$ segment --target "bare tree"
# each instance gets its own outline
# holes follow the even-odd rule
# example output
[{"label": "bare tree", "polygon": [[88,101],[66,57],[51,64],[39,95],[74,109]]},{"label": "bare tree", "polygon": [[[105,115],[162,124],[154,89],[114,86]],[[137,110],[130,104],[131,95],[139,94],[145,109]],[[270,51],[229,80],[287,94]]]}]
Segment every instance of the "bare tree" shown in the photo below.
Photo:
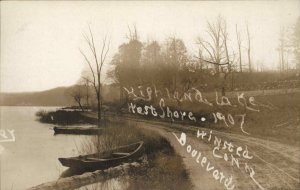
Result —
[{"label": "bare tree", "polygon": [[208,26],[207,34],[209,35],[210,39],[209,41],[205,40],[202,38],[198,38],[198,43],[208,55],[210,60],[211,61],[205,60],[204,61],[208,63],[214,64],[216,73],[219,74],[220,68],[221,65],[225,65],[229,62],[223,63],[220,62],[227,56],[224,56],[224,49],[225,51],[224,45],[224,41],[222,38],[222,24],[223,22],[221,17],[219,15],[216,22],[214,23],[207,22],[207,28]]},{"label": "bare tree", "polygon": [[84,96],[81,90],[81,87],[79,85],[75,85],[74,88],[73,86],[69,93],[70,95],[78,105],[83,112],[84,110],[84,108],[82,106],[82,102],[81,102]]},{"label": "bare tree", "polygon": [[224,47],[222,48],[224,48],[227,61],[229,63],[230,60],[229,59],[228,44],[227,46],[228,42],[228,35],[227,28],[227,24],[225,20],[222,20],[221,31],[223,41]]},{"label": "bare tree", "polygon": [[107,36],[104,37],[102,43],[100,58],[98,57],[94,40],[94,36],[92,32],[90,26],[89,29],[89,35],[84,35],[85,41],[86,41],[91,52],[93,58],[89,59],[87,55],[82,51],[80,49],[80,51],[89,67],[92,74],[92,80],[87,79],[92,85],[96,94],[97,102],[97,107],[98,125],[100,125],[101,117],[102,96],[101,95],[101,72],[104,64],[106,60],[110,45],[110,41],[108,39],[107,41]]},{"label": "bare tree", "polygon": [[241,40],[240,33],[239,33],[237,25],[236,26],[236,34],[238,46],[239,54],[239,67],[241,73],[242,71],[242,62],[241,47]]},{"label": "bare tree", "polygon": [[[198,43],[203,50],[209,55],[211,61],[205,60],[204,61],[202,57],[198,57],[198,59],[202,59],[205,63],[214,64],[217,75],[220,75],[222,81],[221,82],[221,89],[222,95],[225,95],[225,90],[226,80],[228,75],[231,71],[232,61],[231,62],[229,57],[228,42],[228,38],[227,25],[226,21],[219,16],[217,19],[218,20],[214,23],[207,22],[208,27],[208,31],[207,32],[210,37],[209,41],[204,40],[200,38],[198,39]],[[227,61],[222,61],[224,59]]]},{"label": "bare tree", "polygon": [[287,47],[286,36],[286,32],[284,27],[282,27],[280,28],[279,41],[279,45],[277,49],[279,53],[279,54],[280,63],[279,68],[282,73],[286,68],[286,57]]},{"label": "bare tree", "polygon": [[251,40],[249,30],[249,25],[247,21],[246,24],[247,35],[248,45],[247,51],[248,55],[248,60],[249,72],[252,72],[251,57]]},{"label": "bare tree", "polygon": [[221,30],[222,36],[225,52],[226,57],[227,61],[227,70],[224,70],[224,67],[220,67],[222,68],[221,70],[224,76],[223,75],[222,87],[222,91],[221,91],[223,96],[225,96],[225,88],[227,76],[232,72],[232,66],[233,62],[231,61],[230,60],[229,56],[228,43],[228,39],[227,24],[225,20],[223,20]]}]

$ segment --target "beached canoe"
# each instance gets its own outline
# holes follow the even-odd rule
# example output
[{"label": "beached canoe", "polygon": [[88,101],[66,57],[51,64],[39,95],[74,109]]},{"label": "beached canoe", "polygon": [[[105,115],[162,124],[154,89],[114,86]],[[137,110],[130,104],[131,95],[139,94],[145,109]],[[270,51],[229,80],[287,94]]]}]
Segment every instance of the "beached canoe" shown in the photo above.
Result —
[{"label": "beached canoe", "polygon": [[142,156],[143,152],[143,141],[142,141],[135,143],[124,146],[118,147],[118,148],[103,152],[101,152],[93,154],[85,155],[81,155],[77,157],[63,158],[58,158],[62,165],[67,167],[79,169],[90,170],[88,171],[99,169],[105,169],[107,168],[116,166],[121,164],[124,163],[133,161]]}]

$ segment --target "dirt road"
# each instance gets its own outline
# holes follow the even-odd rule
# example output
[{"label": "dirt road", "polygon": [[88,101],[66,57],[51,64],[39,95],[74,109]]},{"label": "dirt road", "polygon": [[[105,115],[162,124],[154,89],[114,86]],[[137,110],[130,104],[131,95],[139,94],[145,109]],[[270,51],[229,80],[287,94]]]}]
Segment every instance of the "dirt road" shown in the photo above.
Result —
[{"label": "dirt road", "polygon": [[[299,146],[295,145],[295,147],[263,139],[254,138],[254,137],[227,133],[203,128],[176,124],[168,124],[161,122],[147,121],[143,121],[135,119],[130,119],[130,122],[136,123],[138,127],[149,129],[157,132],[168,139],[177,152],[182,156],[186,168],[189,172],[191,180],[194,185],[195,189],[213,190],[218,189],[227,189],[224,185],[214,178],[211,171],[207,171],[207,166],[202,167],[201,163],[197,163],[196,158],[192,156],[191,151],[189,154],[186,146],[190,145],[194,149],[202,153],[201,159],[204,155],[213,167],[220,172],[222,171],[227,177],[232,175],[233,179],[234,189],[300,189],[300,153]],[[218,155],[227,154],[229,158],[226,162],[223,156],[220,158],[213,155],[214,144],[215,136],[222,141],[221,145],[225,141],[230,142],[234,145],[233,152],[226,152],[226,149],[219,152]],[[242,156],[242,150],[240,157],[236,155],[236,150],[240,145],[243,149],[247,148],[249,155],[253,159],[247,159]],[[175,136],[180,137],[183,132],[187,135],[185,147],[181,145]],[[197,136],[197,130],[208,133],[203,139]],[[239,160],[239,168],[230,158],[230,153]],[[209,142],[209,136],[211,130],[211,137]]]}]

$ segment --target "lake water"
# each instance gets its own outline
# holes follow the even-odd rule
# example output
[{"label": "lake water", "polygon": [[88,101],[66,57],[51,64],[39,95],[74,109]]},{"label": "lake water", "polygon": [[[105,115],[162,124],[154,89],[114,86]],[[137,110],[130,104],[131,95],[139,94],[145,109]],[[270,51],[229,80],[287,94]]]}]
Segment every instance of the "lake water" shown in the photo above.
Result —
[{"label": "lake water", "polygon": [[77,147],[88,137],[81,135],[54,135],[53,126],[52,124],[43,124],[36,120],[35,114],[39,109],[54,110],[57,108],[33,107],[0,107],[0,125],[1,129],[13,129],[16,138],[15,142],[1,142],[0,146],[5,149],[0,153],[0,179],[1,189],[6,190],[13,190],[24,189],[46,182],[56,180],[59,176],[66,168],[61,165],[58,160],[58,157],[67,157],[77,155]]}]

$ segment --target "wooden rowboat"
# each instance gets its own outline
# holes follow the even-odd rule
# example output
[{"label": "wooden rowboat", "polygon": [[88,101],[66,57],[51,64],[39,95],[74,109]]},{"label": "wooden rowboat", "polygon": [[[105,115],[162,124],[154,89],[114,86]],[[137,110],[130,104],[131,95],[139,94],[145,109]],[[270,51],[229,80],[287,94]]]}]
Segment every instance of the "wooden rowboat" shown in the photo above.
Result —
[{"label": "wooden rowboat", "polygon": [[85,155],[81,155],[76,157],[64,158],[58,158],[62,165],[67,167],[84,170],[89,171],[100,169],[105,169],[119,165],[123,163],[130,162],[140,157],[143,153],[143,141],[142,141],[135,143],[124,146],[121,146],[115,149],[109,150],[110,151],[101,152],[93,154]]}]

